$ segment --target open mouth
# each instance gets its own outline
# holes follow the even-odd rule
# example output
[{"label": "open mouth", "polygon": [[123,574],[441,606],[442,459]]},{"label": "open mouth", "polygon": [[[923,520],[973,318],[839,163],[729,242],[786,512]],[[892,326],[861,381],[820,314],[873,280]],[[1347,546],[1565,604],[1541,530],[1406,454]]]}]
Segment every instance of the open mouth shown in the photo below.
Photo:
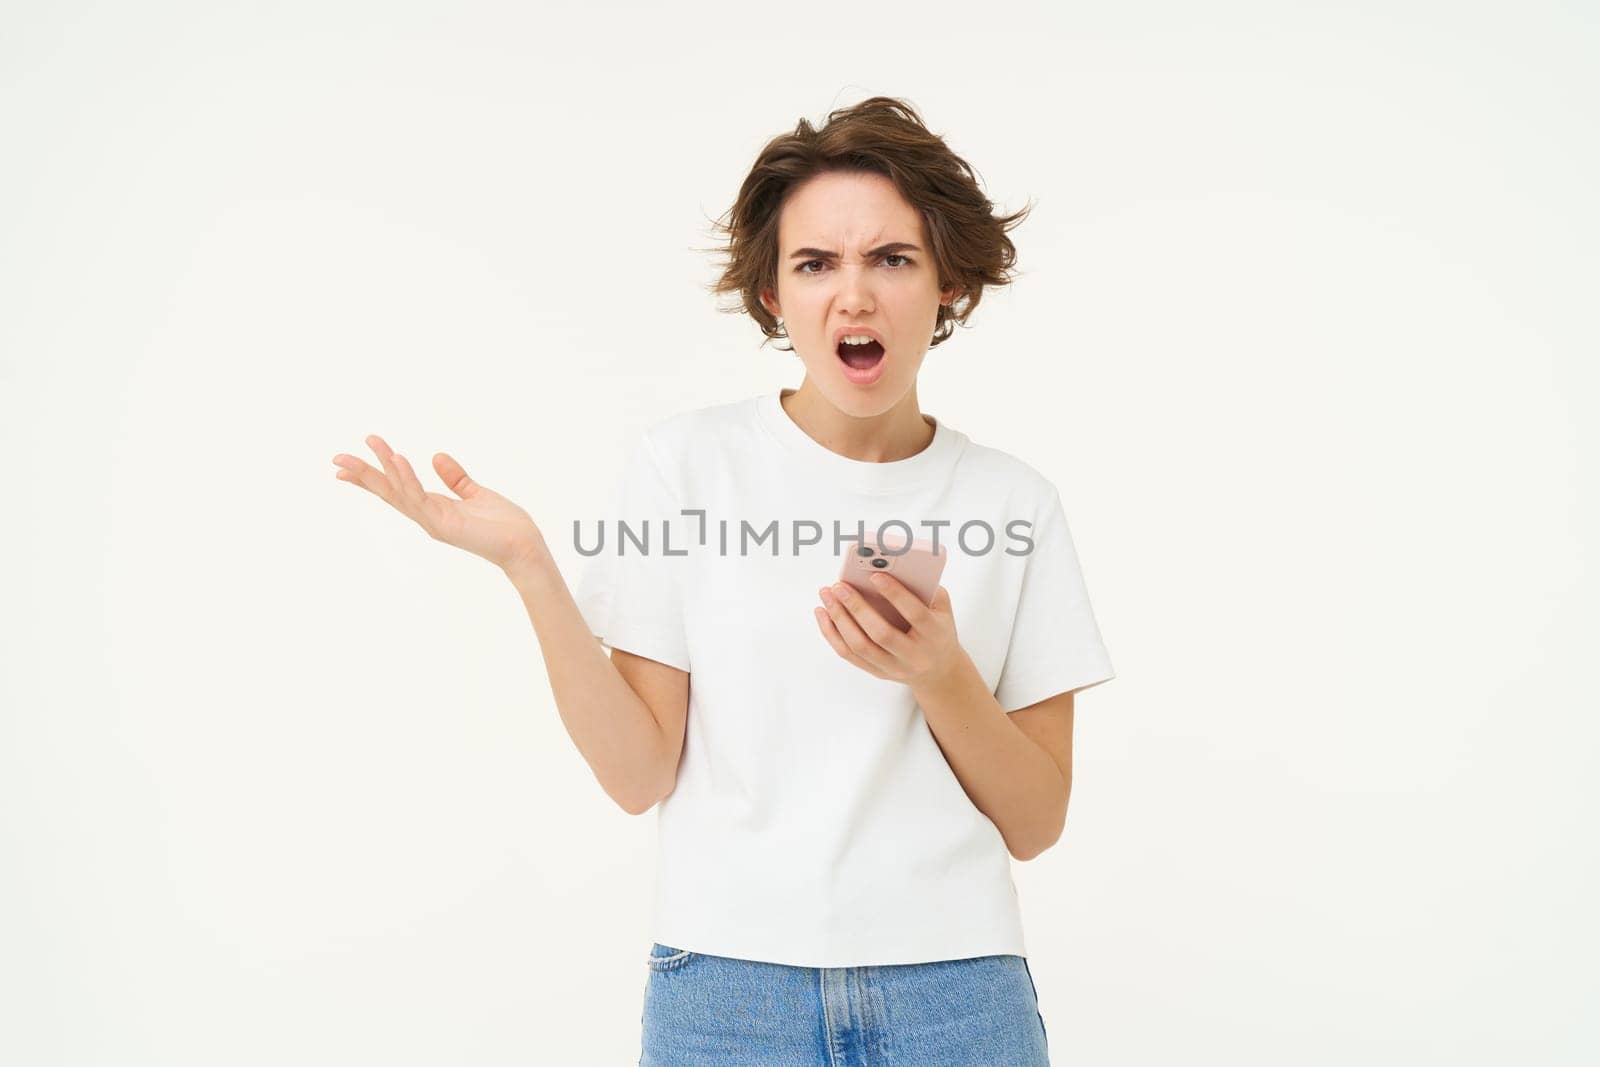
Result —
[{"label": "open mouth", "polygon": [[865,371],[877,365],[884,355],[884,349],[878,341],[874,340],[864,344],[849,344],[842,341],[836,346],[836,354],[848,366],[856,370]]}]

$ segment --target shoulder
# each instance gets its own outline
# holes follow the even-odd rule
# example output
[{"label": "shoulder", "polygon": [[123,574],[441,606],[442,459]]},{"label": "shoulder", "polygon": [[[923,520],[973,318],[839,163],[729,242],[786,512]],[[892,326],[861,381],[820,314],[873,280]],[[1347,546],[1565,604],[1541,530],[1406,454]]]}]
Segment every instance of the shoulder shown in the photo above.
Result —
[{"label": "shoulder", "polygon": [[704,452],[704,447],[711,442],[730,443],[751,421],[752,402],[749,398],[718,403],[673,413],[648,424],[641,435],[642,442],[664,463],[675,463]]},{"label": "shoulder", "polygon": [[1046,509],[1059,495],[1056,483],[1037,466],[1005,450],[966,437],[958,465],[958,475],[963,479],[1001,491],[1009,503],[1018,509],[1039,513]]},{"label": "shoulder", "polygon": [[684,443],[696,441],[711,436],[748,421],[751,399],[739,399],[680,411],[658,419],[648,425],[644,431],[645,438],[662,450],[670,451]]}]

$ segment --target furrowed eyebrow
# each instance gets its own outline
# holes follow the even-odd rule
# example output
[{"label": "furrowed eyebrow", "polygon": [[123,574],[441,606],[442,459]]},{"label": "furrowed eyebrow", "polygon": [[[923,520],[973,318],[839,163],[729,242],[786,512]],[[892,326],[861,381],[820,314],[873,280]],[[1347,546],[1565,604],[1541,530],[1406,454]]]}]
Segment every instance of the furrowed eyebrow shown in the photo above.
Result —
[{"label": "furrowed eyebrow", "polygon": [[[866,252],[867,256],[880,256],[902,251],[922,251],[917,245],[907,242],[891,242],[879,246]],[[791,252],[790,259],[799,258],[830,260],[838,259],[838,253],[811,247],[804,247]]]}]

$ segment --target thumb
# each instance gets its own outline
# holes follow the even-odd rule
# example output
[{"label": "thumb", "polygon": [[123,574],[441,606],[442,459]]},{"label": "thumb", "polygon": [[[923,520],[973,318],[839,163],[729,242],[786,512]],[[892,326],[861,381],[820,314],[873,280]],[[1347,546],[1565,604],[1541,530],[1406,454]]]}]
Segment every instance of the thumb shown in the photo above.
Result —
[{"label": "thumb", "polygon": [[469,499],[482,488],[469,477],[462,466],[454,458],[443,452],[433,455],[433,467],[445,485],[463,499]]}]

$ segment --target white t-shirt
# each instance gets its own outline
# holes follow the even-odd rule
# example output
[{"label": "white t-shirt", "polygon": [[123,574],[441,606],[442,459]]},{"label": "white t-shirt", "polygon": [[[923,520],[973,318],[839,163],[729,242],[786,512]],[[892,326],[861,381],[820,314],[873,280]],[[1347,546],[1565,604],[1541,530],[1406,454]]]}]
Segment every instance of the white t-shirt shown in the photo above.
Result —
[{"label": "white t-shirt", "polygon": [[[628,462],[610,512],[580,524],[580,547],[592,550],[603,527],[604,549],[587,560],[574,596],[593,633],[606,644],[689,671],[689,706],[684,747],[673,791],[658,806],[658,863],[652,936],[656,942],[712,955],[812,967],[908,964],[1003,953],[1025,955],[1011,857],[997,828],[963,791],[908,686],[875,677],[838,656],[818,629],[818,589],[837,580],[843,555],[861,528],[897,520],[949,552],[941,583],[949,591],[958,638],[1005,712],[1114,678],[1055,486],[1027,463],[979,443],[935,419],[934,440],[922,452],[896,462],[855,461],[828,450],[803,431],[780,406],[780,391],[670,416],[647,429]],[[903,538],[907,529],[890,523],[885,536]]]}]

